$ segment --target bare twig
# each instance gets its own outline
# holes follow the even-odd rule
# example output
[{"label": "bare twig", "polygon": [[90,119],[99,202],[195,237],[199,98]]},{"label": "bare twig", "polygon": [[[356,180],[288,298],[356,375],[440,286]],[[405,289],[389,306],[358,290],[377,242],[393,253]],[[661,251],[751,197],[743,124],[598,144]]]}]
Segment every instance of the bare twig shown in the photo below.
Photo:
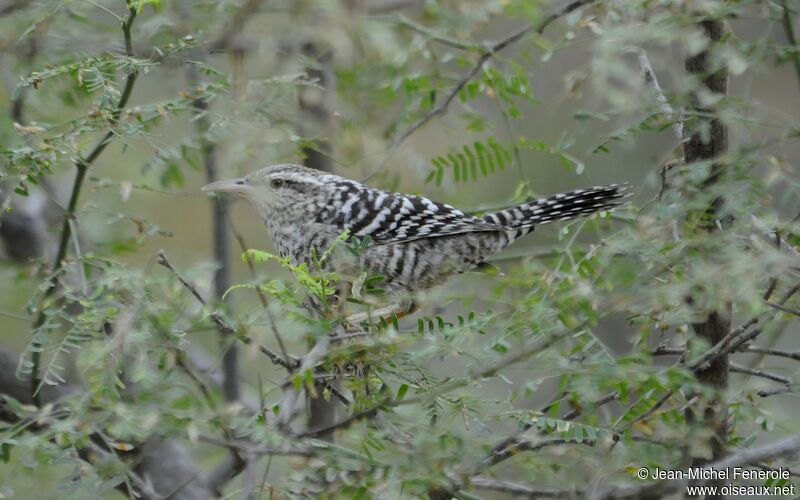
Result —
[{"label": "bare twig", "polygon": [[505,448],[501,451],[492,455],[483,465],[486,466],[493,466],[523,451],[535,451],[546,447],[567,444],[580,444],[590,446],[594,446],[595,442],[592,440],[585,440],[580,442],[573,440],[561,438],[550,438],[542,440],[532,440],[526,436],[518,436],[511,445]]},{"label": "bare twig", "polygon": [[765,390],[761,390],[756,393],[759,397],[767,397],[775,395],[785,394],[789,394],[797,392],[797,388],[789,387],[782,387],[777,389]]},{"label": "bare twig", "polygon": [[800,351],[785,351],[777,349],[772,348],[768,348],[757,346],[748,346],[746,350],[748,352],[775,356],[779,357],[783,357],[795,360],[800,361]]},{"label": "bare twig", "polygon": [[[651,87],[656,97],[658,111],[669,119],[674,119],[676,115],[674,110],[670,104],[660,85],[654,72],[646,52],[643,50],[638,51],[638,58],[642,71],[645,84]],[[682,121],[675,121],[671,127],[675,136],[679,142],[684,140],[684,129]]]},{"label": "bare twig", "polygon": [[[89,168],[98,158],[117,134],[113,129],[119,121],[120,116],[130,97],[139,72],[135,70],[128,75],[116,106],[110,117],[109,124],[110,129],[97,143],[87,156],[77,158],[74,163],[77,171],[62,226],[60,241],[43,297],[40,303],[39,313],[33,327],[34,334],[41,329],[47,318],[46,312],[48,308],[47,302],[54,294],[58,286],[58,278],[61,273],[71,237],[71,225],[70,221],[74,218],[82,186]],[[41,362],[42,345],[34,339],[31,360],[31,391],[34,402],[38,407],[41,403],[39,392],[41,384],[39,370]],[[137,10],[133,3],[128,3],[128,16],[122,24],[122,28],[127,56],[133,57],[131,30],[134,21],[137,15]]]},{"label": "bare twig", "polygon": [[800,317],[800,310],[792,308],[787,307],[783,305],[770,302],[766,302],[767,305],[777,310],[791,314]]},{"label": "bare twig", "polygon": [[370,418],[375,416],[379,410],[392,406],[396,403],[392,398],[387,398],[367,409],[355,413],[340,421],[331,424],[325,427],[317,429],[312,429],[308,431],[304,432],[299,435],[301,437],[315,437],[329,434],[336,430],[346,428],[362,418]]},{"label": "bare twig", "polygon": [[[695,359],[687,363],[688,368],[696,371],[705,369],[710,363],[722,356],[727,355],[740,349],[757,336],[761,334],[763,330],[762,328],[756,328],[749,330],[752,327],[767,321],[768,318],[762,317],[754,317],[731,331],[711,348]],[[779,300],[777,303],[765,302],[768,305],[776,309],[784,310],[787,312],[796,312],[792,309],[786,308],[783,305],[800,290],[800,285],[796,285],[788,290]],[[664,354],[669,354],[666,349],[664,349]]]},{"label": "bare twig", "polygon": [[[752,214],[749,217],[750,223],[754,226],[756,231],[762,239],[771,244],[773,244],[779,249],[788,255],[800,261],[800,251],[790,244],[785,239],[781,238],[779,234],[768,227],[757,217]],[[766,294],[764,300],[768,300],[769,296]]]},{"label": "bare twig", "polygon": [[485,49],[483,46],[478,44],[465,42],[444,36],[435,32],[424,26],[417,23],[402,15],[398,15],[398,24],[411,30],[423,35],[429,39],[448,46],[458,49],[473,52],[482,53]]},{"label": "bare twig", "polygon": [[517,31],[500,41],[485,47],[482,54],[473,66],[436,104],[433,108],[411,125],[395,136],[390,145],[386,156],[382,162],[362,180],[367,181],[383,169],[399,146],[415,132],[434,118],[445,114],[452,102],[467,83],[476,77],[491,58],[531,33],[541,34],[548,26],[561,17],[587,5],[594,3],[597,0],[576,0],[571,2],[558,11],[547,16],[535,26],[529,25]]},{"label": "bare twig", "polygon": [[569,498],[576,492],[562,489],[536,487],[512,481],[482,476],[476,476],[469,479],[470,486],[479,489],[524,496],[531,498]]},{"label": "bare twig", "polygon": [[789,385],[792,381],[786,377],[762,370],[750,368],[733,363],[730,363],[730,371],[733,372],[745,374],[763,378]]},{"label": "bare twig", "polygon": [[[591,408],[597,408],[613,401],[619,400],[620,396],[619,392],[615,391],[607,394],[601,398],[591,404]],[[563,419],[568,421],[573,420],[578,417],[582,414],[582,410],[579,408],[575,408],[564,416]]]},{"label": "bare twig", "polygon": [[[733,346],[738,344],[744,334],[753,326],[757,325],[762,318],[754,317],[738,327],[732,330],[712,347],[701,355],[687,363],[687,368],[694,370],[700,370],[704,369],[712,362],[720,357],[728,354],[734,350]],[[752,330],[759,332],[761,330]]]}]

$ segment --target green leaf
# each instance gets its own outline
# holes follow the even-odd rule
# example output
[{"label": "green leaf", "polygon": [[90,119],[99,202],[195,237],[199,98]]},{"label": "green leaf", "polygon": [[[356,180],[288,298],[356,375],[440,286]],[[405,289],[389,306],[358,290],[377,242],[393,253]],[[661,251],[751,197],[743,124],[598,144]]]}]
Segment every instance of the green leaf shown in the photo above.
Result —
[{"label": "green leaf", "polygon": [[409,387],[409,385],[407,384],[403,384],[398,388],[395,400],[398,401],[402,400],[408,391]]}]

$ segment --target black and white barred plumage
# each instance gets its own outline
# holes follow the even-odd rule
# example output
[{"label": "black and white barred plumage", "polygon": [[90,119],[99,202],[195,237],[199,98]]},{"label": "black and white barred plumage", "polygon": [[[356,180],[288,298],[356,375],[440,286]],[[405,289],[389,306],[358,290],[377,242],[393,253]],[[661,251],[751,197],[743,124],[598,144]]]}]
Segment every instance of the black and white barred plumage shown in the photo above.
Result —
[{"label": "black and white barred plumage", "polygon": [[372,242],[357,260],[332,259],[333,270],[354,277],[364,271],[384,275],[387,292],[396,293],[425,289],[438,283],[449,275],[468,271],[539,225],[601,211],[618,205],[625,194],[621,185],[610,185],[571,191],[479,217],[423,197],[382,191],[345,178],[295,165],[286,164],[267,167],[243,178],[217,182],[205,187],[206,191],[231,191],[243,194],[251,201],[266,224],[268,234],[282,256],[288,256],[296,263],[309,262],[313,252],[320,256],[344,230],[360,238],[369,237]]}]

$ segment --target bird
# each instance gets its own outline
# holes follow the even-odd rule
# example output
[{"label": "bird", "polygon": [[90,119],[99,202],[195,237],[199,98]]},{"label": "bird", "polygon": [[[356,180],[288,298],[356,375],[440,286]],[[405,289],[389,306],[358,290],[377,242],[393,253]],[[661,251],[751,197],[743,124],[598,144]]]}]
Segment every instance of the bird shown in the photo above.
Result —
[{"label": "bird", "polygon": [[[523,203],[507,209],[481,215],[470,214],[452,206],[420,196],[381,190],[344,177],[294,164],[277,164],[252,172],[244,177],[217,181],[203,186],[201,191],[235,193],[249,200],[266,226],[267,235],[282,258],[288,258],[293,265],[312,264],[314,259],[325,254],[343,235],[368,242],[360,254],[330,259],[324,264],[343,276],[356,276],[364,272],[383,277],[382,287],[386,295],[404,298],[374,313],[374,317],[400,316],[413,312],[415,306],[409,295],[442,283],[446,278],[478,268],[490,257],[541,225],[574,218],[614,208],[627,194],[627,184],[614,184],[578,189]],[[367,318],[363,315],[353,315],[350,321],[356,322]]]}]

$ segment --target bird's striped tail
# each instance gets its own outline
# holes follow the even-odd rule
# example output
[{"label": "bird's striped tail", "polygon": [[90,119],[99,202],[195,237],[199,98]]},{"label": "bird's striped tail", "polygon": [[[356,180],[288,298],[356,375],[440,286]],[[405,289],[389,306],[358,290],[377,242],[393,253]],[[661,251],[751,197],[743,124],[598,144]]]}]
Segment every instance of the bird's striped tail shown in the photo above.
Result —
[{"label": "bird's striped tail", "polygon": [[571,191],[540,199],[508,209],[489,214],[483,216],[484,220],[512,229],[523,229],[560,220],[566,220],[608,209],[621,204],[621,200],[627,196],[628,185],[612,184],[610,185],[593,187]]}]

